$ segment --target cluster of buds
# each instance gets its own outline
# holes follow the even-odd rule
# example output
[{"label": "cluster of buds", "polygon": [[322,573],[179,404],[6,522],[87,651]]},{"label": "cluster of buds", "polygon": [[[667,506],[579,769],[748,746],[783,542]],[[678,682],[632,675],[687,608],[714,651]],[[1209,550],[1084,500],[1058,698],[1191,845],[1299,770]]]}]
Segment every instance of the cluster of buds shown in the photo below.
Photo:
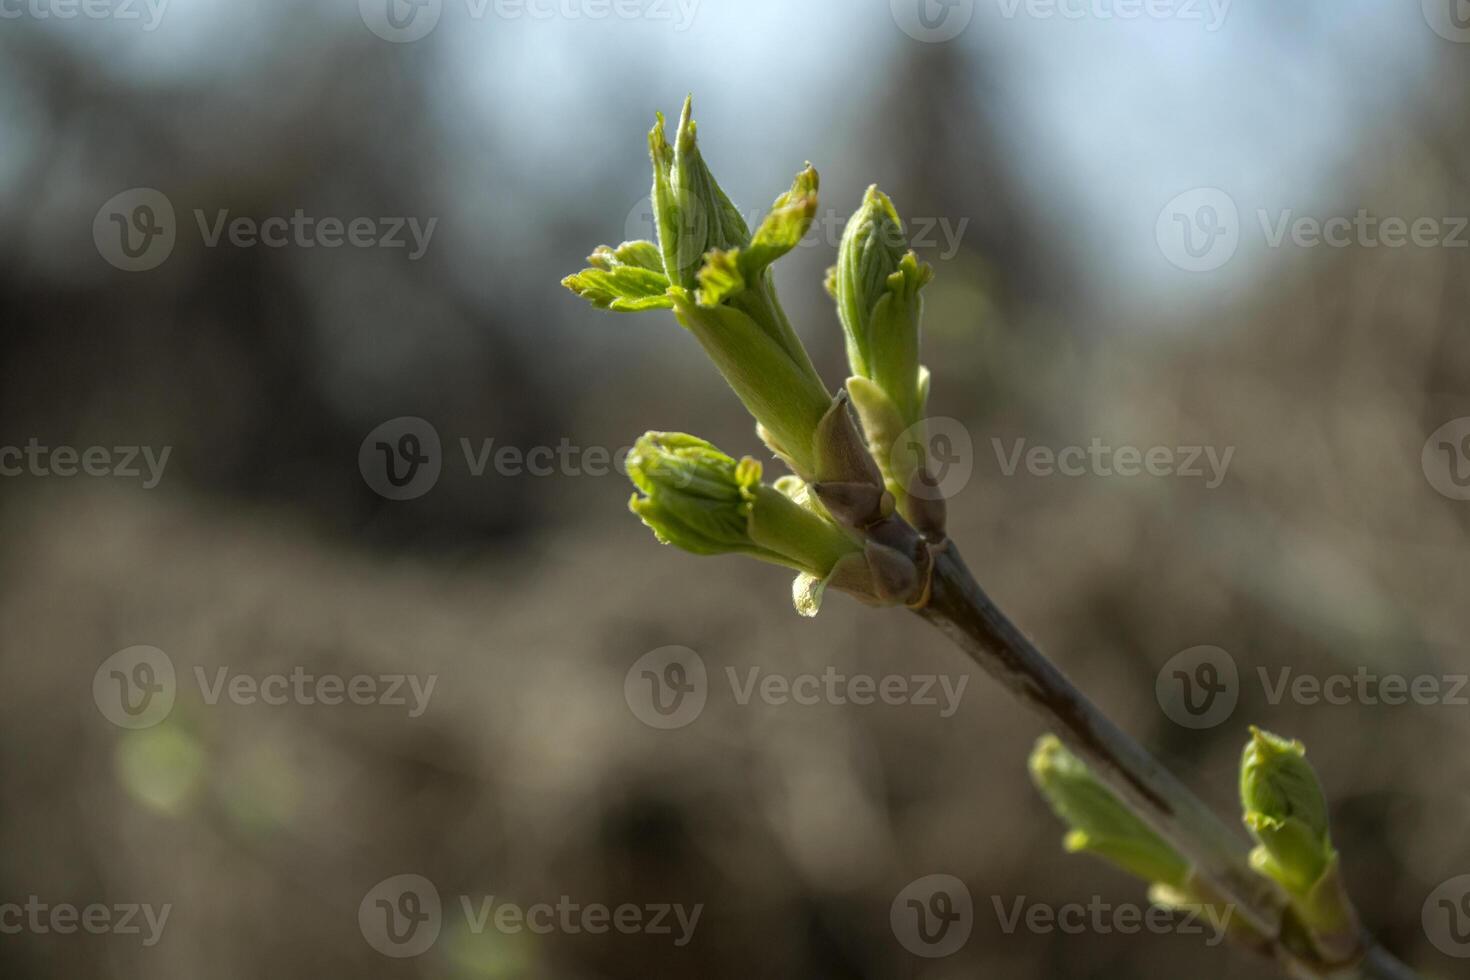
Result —
[{"label": "cluster of buds", "polygon": [[[1325,796],[1300,742],[1288,741],[1254,727],[1241,761],[1240,788],[1245,824],[1258,843],[1251,857],[1252,868],[1279,887],[1285,897],[1282,936],[1304,960],[1331,966],[1350,962],[1360,950],[1361,929],[1341,879],[1338,855],[1331,845]],[[1052,735],[1039,740],[1029,763],[1035,785],[1069,829],[1063,844],[1068,851],[1091,853],[1150,885],[1149,898],[1163,907],[1212,909],[1246,945],[1265,946],[1242,920],[1230,918],[1207,887],[1194,874],[1190,864],[1099,781]]]},{"label": "cluster of buds", "polygon": [[680,434],[648,433],[630,460],[629,472],[641,492],[632,507],[662,541],[699,554],[741,552],[798,570],[795,592],[797,611],[814,615],[824,586],[831,585],[871,603],[922,606],[929,594],[934,552],[944,542],[944,507],[937,494],[913,492],[927,476],[922,440],[928,374],[918,365],[919,289],[933,275],[907,248],[892,202],[873,189],[848,226],[829,283],[845,331],[853,378],[834,396],[823,382],[777,298],[770,266],[801,243],[816,215],[819,177],[808,164],[753,232],[713,176],[701,154],[688,100],[670,145],[661,114],[649,136],[657,243],[642,241],[595,249],[586,269],[562,282],[598,307],[619,312],[666,310],[695,338],[752,417],[761,440],[792,472],[771,486],[760,484],[760,465],[748,458],[737,462],[701,440]]}]

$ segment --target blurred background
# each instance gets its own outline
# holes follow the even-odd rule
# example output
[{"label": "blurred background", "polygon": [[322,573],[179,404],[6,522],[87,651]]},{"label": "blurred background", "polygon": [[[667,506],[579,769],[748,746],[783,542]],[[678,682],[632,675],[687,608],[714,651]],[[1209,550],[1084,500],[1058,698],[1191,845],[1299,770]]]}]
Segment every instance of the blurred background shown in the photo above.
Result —
[{"label": "blurred background", "polygon": [[[1094,860],[1061,852],[1062,828],[1030,787],[1024,760],[1043,727],[917,618],[832,597],[817,620],[798,619],[778,569],[663,549],[625,510],[630,487],[609,460],[647,428],[694,431],[737,455],[763,453],[741,408],[672,317],[598,312],[558,286],[595,245],[650,236],[646,131],[693,91],[705,156],[738,206],[757,217],[808,159],[824,177],[818,226],[775,271],[787,309],[830,385],[845,376],[840,328],[820,283],[846,219],[871,181],[892,194],[937,278],[927,293],[925,356],[958,463],[950,528],[987,590],[1105,709],[1233,822],[1237,757],[1251,722],[1304,740],[1332,798],[1335,838],[1366,923],[1427,975],[1462,976],[1470,945],[1435,923],[1430,895],[1470,873],[1470,710],[1463,691],[1470,540],[1470,249],[1470,12],[1463,3],[941,0],[327,0],[17,1],[0,16],[0,671],[0,904],[169,908],[163,928],[76,930],[0,917],[0,974],[20,977],[857,978],[1254,978],[1262,967],[1197,935],[1008,927],[1013,908],[1146,905],[1142,887]],[[693,931],[498,928],[473,914],[491,904],[701,908]],[[868,704],[742,695],[749,677],[938,678],[960,697]],[[898,919],[905,890],[931,875],[953,876],[973,905],[963,943],[940,959],[916,954]],[[638,705],[642,658],[671,646],[694,652],[707,671],[704,710],[671,729]],[[1167,706],[1168,664],[1203,645],[1238,669],[1231,709],[1193,729]],[[1334,703],[1276,690],[1282,676],[1433,678],[1433,703],[1385,704],[1370,680]],[[1166,472],[1128,476],[1092,462],[1068,476],[1015,453],[1093,446],[1168,450]],[[377,443],[413,448],[426,462],[404,487],[387,480]],[[430,929],[403,947],[383,908]]]}]

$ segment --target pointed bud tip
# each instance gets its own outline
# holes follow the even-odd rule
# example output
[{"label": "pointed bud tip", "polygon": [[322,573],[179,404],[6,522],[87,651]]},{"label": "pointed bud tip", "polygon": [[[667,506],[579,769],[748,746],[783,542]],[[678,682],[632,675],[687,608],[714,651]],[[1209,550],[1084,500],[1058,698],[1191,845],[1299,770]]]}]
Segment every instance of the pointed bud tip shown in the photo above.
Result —
[{"label": "pointed bud tip", "polygon": [[1043,776],[1050,774],[1057,766],[1063,762],[1068,754],[1060,739],[1056,735],[1049,733],[1037,739],[1029,760],[1029,768],[1034,775]]},{"label": "pointed bud tip", "polygon": [[1247,749],[1262,761],[1289,755],[1304,758],[1306,754],[1306,747],[1300,740],[1286,739],[1251,724],[1250,729],[1251,741]]},{"label": "pointed bud tip", "polygon": [[760,483],[764,469],[760,462],[749,456],[743,456],[736,466],[735,473],[737,483],[744,489],[749,489]]},{"label": "pointed bud tip", "polygon": [[687,95],[682,107],[677,133],[678,144],[681,152],[689,152],[697,145],[697,124],[693,117],[692,108],[692,93]]},{"label": "pointed bud tip", "polygon": [[900,218],[891,198],[875,183],[869,186],[865,192],[863,200],[863,208],[867,210],[875,210],[890,218],[894,223],[900,223]]}]

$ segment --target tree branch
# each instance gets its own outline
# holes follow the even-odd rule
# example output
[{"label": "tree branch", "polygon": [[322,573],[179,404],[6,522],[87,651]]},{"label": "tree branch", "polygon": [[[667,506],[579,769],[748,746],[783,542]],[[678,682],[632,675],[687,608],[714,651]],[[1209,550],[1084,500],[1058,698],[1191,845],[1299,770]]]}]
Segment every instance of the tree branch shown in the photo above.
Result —
[{"label": "tree branch", "polygon": [[918,614],[944,632],[994,678],[1044,717],[1071,750],[1085,761],[1096,776],[1193,865],[1196,876],[1236,910],[1234,914],[1260,936],[1270,937],[1266,948],[1255,950],[1275,960],[1287,975],[1297,977],[1331,976],[1336,980],[1418,980],[1416,975],[1365,935],[1359,962],[1328,972],[1289,949],[1280,939],[1285,898],[1273,883],[1250,870],[1248,845],[1195,795],[1107,717],[1051,663],[979,587],[951,541],[937,551],[930,599]]}]

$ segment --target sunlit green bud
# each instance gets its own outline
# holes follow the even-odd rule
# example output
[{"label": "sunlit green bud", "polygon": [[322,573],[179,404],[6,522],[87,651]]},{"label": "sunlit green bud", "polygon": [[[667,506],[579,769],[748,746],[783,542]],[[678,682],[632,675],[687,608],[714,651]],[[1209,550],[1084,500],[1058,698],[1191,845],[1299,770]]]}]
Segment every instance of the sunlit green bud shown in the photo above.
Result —
[{"label": "sunlit green bud", "polygon": [[1305,927],[1320,955],[1328,962],[1349,961],[1359,953],[1361,926],[1341,876],[1339,856],[1331,844],[1327,800],[1315,773],[1305,759],[1305,749],[1301,742],[1284,739],[1252,726],[1252,737],[1242,756],[1241,795],[1245,810],[1244,822],[1260,845],[1251,853],[1251,864],[1258,872],[1278,882],[1286,890],[1300,923]]},{"label": "sunlit green bud", "polygon": [[1137,817],[1105,786],[1095,779],[1083,763],[1065,748],[1055,735],[1046,735],[1039,740],[1030,758],[1029,766],[1033,780],[1058,816],[1071,828],[1063,842],[1068,851],[1093,853],[1136,877],[1176,889],[1184,889],[1189,877],[1189,864],[1157,834]]},{"label": "sunlit green bud", "polygon": [[[856,214],[849,221],[839,250],[838,263],[829,274],[828,287],[834,296],[845,333],[849,363],[854,375],[848,385],[873,454],[906,517],[925,531],[942,537],[944,520],[943,505],[937,493],[923,491],[920,485],[926,478],[928,464],[922,442],[922,424],[928,392],[927,373],[918,362],[922,299],[919,291],[932,279],[932,268],[919,262],[909,247],[897,212],[888,196],[871,186]],[[899,445],[901,435],[915,445]]]},{"label": "sunlit green bud", "polygon": [[860,207],[847,224],[839,248],[837,265],[830,279],[840,318],[845,329],[849,361],[854,373],[864,377],[872,377],[870,323],[874,309],[888,291],[888,280],[897,270],[908,248],[900,219],[890,199],[873,185],[869,188]]},{"label": "sunlit green bud", "polygon": [[697,142],[697,126],[691,115],[692,99],[686,99],[673,146],[666,139],[664,117],[660,113],[649,138],[654,177],[652,199],[664,270],[671,283],[692,290],[696,287],[696,275],[707,252],[714,249],[738,249],[750,244],[750,231],[745,221],[713,176],[700,154]]},{"label": "sunlit green bud", "polygon": [[779,490],[761,483],[762,465],[749,457],[736,461],[703,440],[685,434],[649,432],[637,441],[627,460],[627,472],[641,494],[633,496],[629,507],[653,530],[660,541],[700,555],[739,553],[825,578],[844,555],[860,553],[862,547],[840,529],[794,501]]},{"label": "sunlit green bud", "polygon": [[1252,738],[1244,750],[1241,767],[1240,788],[1245,823],[1260,845],[1254,860],[1261,872],[1275,879],[1294,895],[1305,894],[1322,876],[1335,854],[1330,843],[1327,802],[1315,773],[1305,759],[1305,749],[1301,742],[1286,740],[1252,726]]},{"label": "sunlit green bud", "polygon": [[747,457],[737,462],[703,440],[683,434],[650,432],[637,441],[627,460],[627,472],[642,494],[634,494],[629,507],[654,531],[659,540],[701,555],[740,553],[798,571],[792,601],[801,615],[815,616],[827,587],[837,588],[872,604],[887,605],[914,601],[922,588],[917,567],[901,552],[871,540],[860,542],[829,520],[804,483],[795,477],[784,478],[775,486],[761,484],[761,464]]},{"label": "sunlit green bud", "polygon": [[862,204],[847,225],[839,249],[837,265],[829,280],[845,331],[849,361],[854,374],[871,380],[886,393],[909,425],[921,418],[922,406],[919,396],[919,322],[922,304],[919,292],[932,277],[932,268],[921,264],[909,249],[900,218],[890,199],[874,186],[868,189]]}]

